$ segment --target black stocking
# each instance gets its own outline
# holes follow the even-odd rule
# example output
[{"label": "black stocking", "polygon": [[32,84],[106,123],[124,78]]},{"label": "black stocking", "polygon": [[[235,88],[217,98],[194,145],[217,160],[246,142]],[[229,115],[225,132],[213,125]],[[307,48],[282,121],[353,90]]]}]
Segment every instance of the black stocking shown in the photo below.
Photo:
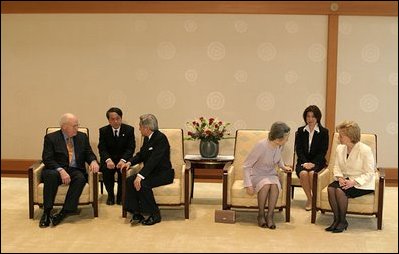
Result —
[{"label": "black stocking", "polygon": [[277,201],[279,193],[279,190],[277,185],[276,184],[272,184],[270,188],[270,190],[268,204],[267,223],[269,227],[275,227],[275,225],[273,219],[274,211]]},{"label": "black stocking", "polygon": [[328,187],[328,199],[332,210],[334,215],[334,220],[330,227],[331,227],[331,229],[335,228],[338,225],[339,221],[339,209],[337,201],[336,189],[337,190],[339,189],[332,187]]},{"label": "black stocking", "polygon": [[343,227],[347,226],[346,216],[348,205],[348,198],[344,192],[340,189],[337,188],[336,191],[336,196],[339,209],[339,223],[338,227]]},{"label": "black stocking", "polygon": [[259,226],[262,226],[266,224],[265,217],[265,207],[267,198],[269,193],[270,187],[270,185],[264,185],[259,191],[257,196],[258,200],[258,210],[259,208],[258,215],[258,222]]}]

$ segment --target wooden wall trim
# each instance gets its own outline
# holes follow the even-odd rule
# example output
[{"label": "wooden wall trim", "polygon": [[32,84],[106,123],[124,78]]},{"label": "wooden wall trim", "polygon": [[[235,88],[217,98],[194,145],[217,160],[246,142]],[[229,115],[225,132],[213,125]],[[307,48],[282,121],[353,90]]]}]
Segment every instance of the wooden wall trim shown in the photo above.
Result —
[{"label": "wooden wall trim", "polygon": [[210,14],[214,13],[225,14],[289,14],[312,15],[329,15],[334,14],[339,15],[398,16],[398,3],[395,1],[1,1],[1,13],[7,14],[16,13],[123,13],[206,13]]},{"label": "wooden wall trim", "polygon": [[386,185],[389,186],[398,186],[398,169],[396,168],[384,168],[385,174]]},{"label": "wooden wall trim", "polygon": [[325,124],[327,129],[329,129],[330,138],[329,147],[326,157],[329,158],[330,156],[330,150],[332,143],[335,128],[336,110],[336,101],[337,79],[337,73],[338,51],[338,33],[339,15],[328,15],[328,27],[327,50],[327,59],[326,82],[326,90],[325,113]]},{"label": "wooden wall trim", "polygon": [[9,159],[2,159],[1,162],[1,175],[4,176],[4,175],[11,176],[15,175],[16,176],[26,176],[27,178],[28,172],[28,168],[38,160],[29,160]]}]

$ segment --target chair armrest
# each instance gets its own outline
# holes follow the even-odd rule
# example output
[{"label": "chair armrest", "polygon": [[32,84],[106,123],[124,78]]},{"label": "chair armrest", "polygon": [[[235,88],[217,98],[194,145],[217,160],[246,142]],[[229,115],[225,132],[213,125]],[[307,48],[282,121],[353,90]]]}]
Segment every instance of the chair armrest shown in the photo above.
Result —
[{"label": "chair armrest", "polygon": [[330,184],[332,180],[330,178],[330,169],[328,168],[324,168],[324,169],[319,172],[318,171],[317,178],[317,187],[320,192],[321,192],[322,188],[323,189]]},{"label": "chair armrest", "polygon": [[38,161],[33,164],[33,165],[29,167],[28,171],[29,191],[29,197],[30,203],[37,202],[37,197],[38,193],[37,186],[40,184],[41,180],[41,173],[45,166],[41,161]]},{"label": "chair armrest", "polygon": [[385,180],[385,168],[377,168],[377,173],[378,171],[379,178],[384,178]]},{"label": "chair armrest", "polygon": [[[188,185],[186,186],[191,186],[191,170],[187,168],[185,164],[182,164],[181,169],[180,175],[181,175],[180,181],[181,195],[181,202],[184,203],[185,201],[185,186],[186,184],[185,173],[187,170],[188,176]],[[191,190],[192,189],[188,188],[188,194],[187,192],[188,197],[190,197],[191,193],[190,194]],[[176,176],[175,177],[176,179]]]},{"label": "chair armrest", "polygon": [[29,170],[32,170],[33,174],[33,186],[37,186],[41,181],[41,174],[45,166],[41,161],[38,161],[29,168]]},{"label": "chair armrest", "polygon": [[131,175],[139,173],[142,168],[142,164],[141,163],[130,167],[127,171],[126,176],[127,177],[131,176]]},{"label": "chair armrest", "polygon": [[231,205],[231,192],[233,184],[235,180],[235,178],[234,165],[230,165],[230,167],[225,167],[223,170],[223,175],[224,179],[223,184],[224,196],[223,209],[227,209],[227,207]]},{"label": "chair armrest", "polygon": [[230,191],[235,180],[234,169],[234,165],[231,165],[231,166],[227,168],[227,186],[229,191]]}]

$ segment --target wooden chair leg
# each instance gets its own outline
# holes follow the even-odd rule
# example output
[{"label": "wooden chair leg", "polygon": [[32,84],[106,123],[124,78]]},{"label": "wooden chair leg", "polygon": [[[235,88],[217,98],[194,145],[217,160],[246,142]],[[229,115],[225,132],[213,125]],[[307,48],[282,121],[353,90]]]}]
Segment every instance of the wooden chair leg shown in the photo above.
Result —
[{"label": "wooden chair leg", "polygon": [[93,203],[94,217],[98,217],[98,177],[97,179],[98,175],[99,174],[95,173],[93,175],[93,183],[94,181],[93,188]]}]

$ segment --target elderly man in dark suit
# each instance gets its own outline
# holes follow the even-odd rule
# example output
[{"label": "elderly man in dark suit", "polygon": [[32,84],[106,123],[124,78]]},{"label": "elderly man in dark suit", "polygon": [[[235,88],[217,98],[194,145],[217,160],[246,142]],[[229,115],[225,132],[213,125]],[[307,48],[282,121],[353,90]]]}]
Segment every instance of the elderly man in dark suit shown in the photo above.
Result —
[{"label": "elderly man in dark suit", "polygon": [[[126,181],[126,198],[125,202],[127,211],[133,214],[131,221],[132,224],[141,223],[144,225],[152,225],[161,221],[161,217],[158,205],[156,203],[152,188],[172,183],[174,178],[174,170],[172,167],[170,159],[170,146],[167,137],[158,130],[158,125],[156,117],[150,113],[140,116],[139,130],[144,137],[144,142],[139,152],[122,167],[128,168],[131,166],[143,162],[144,166],[139,173],[129,176]],[[149,217],[145,219],[142,213],[148,213]]]},{"label": "elderly man in dark suit", "polygon": [[98,146],[100,157],[100,169],[103,174],[103,179],[108,195],[106,205],[115,205],[114,185],[115,173],[118,173],[118,182],[116,203],[121,205],[122,187],[121,179],[122,179],[120,168],[126,163],[128,159],[132,157],[135,149],[135,142],[134,129],[132,126],[122,123],[122,110],[113,106],[105,113],[109,123],[110,124],[99,129],[99,142]]},{"label": "elderly man in dark suit", "polygon": [[[94,172],[99,172],[99,166],[96,157],[91,148],[87,134],[78,131],[79,124],[76,116],[67,112],[61,118],[60,122],[61,130],[45,135],[44,140],[44,146],[42,155],[42,159],[45,166],[41,177],[44,184],[43,199],[44,197],[44,211],[40,221],[39,226],[43,228],[49,226],[52,218],[53,227],[57,225],[64,219],[67,214],[76,212],[78,204],[79,198],[87,181],[87,175],[85,167],[85,163],[90,164],[90,170]],[[55,197],[60,184],[65,184],[69,185],[68,191],[61,211],[53,217],[51,217],[51,211],[53,207]]]}]

